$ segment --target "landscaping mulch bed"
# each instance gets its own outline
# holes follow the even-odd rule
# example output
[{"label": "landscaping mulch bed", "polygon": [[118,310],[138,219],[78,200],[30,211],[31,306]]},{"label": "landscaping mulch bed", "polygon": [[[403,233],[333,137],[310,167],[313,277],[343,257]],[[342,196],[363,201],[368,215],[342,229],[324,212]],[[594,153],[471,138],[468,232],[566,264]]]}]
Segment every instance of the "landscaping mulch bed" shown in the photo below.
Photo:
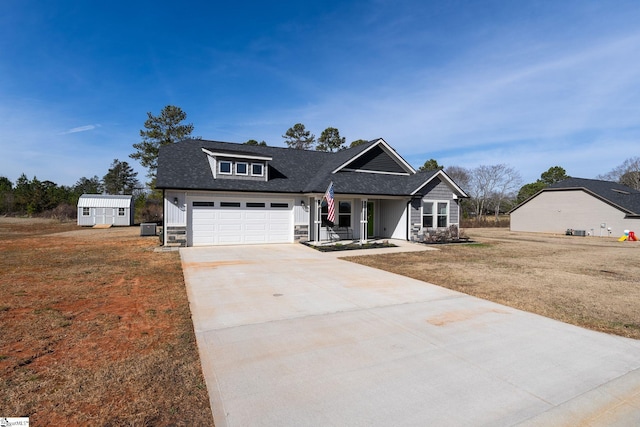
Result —
[{"label": "landscaping mulch bed", "polygon": [[398,246],[391,243],[385,242],[366,243],[362,244],[358,243],[354,243],[342,244],[338,243],[326,245],[314,245],[305,241],[304,244],[308,246],[321,252],[329,252],[344,251],[355,250],[372,249],[387,248],[396,247]]}]

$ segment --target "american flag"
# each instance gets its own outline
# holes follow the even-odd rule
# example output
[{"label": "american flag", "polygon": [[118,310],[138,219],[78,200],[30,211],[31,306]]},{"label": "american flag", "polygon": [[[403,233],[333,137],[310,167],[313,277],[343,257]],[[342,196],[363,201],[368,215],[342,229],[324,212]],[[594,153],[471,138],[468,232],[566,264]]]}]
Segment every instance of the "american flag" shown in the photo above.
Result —
[{"label": "american flag", "polygon": [[335,212],[334,191],[333,182],[331,182],[328,187],[324,197],[327,201],[328,208],[328,212],[327,221],[335,224]]}]

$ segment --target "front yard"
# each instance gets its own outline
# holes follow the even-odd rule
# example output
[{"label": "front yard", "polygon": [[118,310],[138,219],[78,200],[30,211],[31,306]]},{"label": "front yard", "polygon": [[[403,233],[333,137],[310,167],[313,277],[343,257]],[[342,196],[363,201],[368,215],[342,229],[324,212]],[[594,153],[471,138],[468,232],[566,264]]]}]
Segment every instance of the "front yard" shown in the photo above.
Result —
[{"label": "front yard", "polygon": [[154,253],[152,249],[158,245],[157,237],[139,238],[139,228],[132,227],[95,230],[49,221],[0,218],[0,392],[0,416],[29,417],[32,426],[67,425],[153,425],[213,426],[207,392],[202,375],[178,253]]},{"label": "front yard", "polygon": [[612,238],[582,237],[525,233],[512,233],[505,229],[465,229],[466,235],[477,243],[436,246],[439,251],[434,251],[380,255],[346,258],[350,261],[397,273],[506,305],[591,329],[633,338],[640,340],[640,242],[620,242]]}]

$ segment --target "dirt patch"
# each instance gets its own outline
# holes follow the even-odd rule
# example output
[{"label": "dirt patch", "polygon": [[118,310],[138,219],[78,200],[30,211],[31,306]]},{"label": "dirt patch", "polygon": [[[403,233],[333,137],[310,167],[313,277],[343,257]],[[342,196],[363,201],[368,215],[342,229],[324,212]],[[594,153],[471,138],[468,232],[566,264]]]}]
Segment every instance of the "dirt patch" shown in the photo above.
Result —
[{"label": "dirt patch", "polygon": [[29,416],[32,425],[213,425],[209,402],[198,356],[178,252],[152,252],[159,242],[156,237],[140,237],[137,227],[101,229],[79,228],[74,224],[63,224],[53,221],[9,220],[0,217],[0,331],[0,412],[2,416]]},{"label": "dirt patch", "polygon": [[465,234],[478,243],[465,245],[444,245],[433,251],[354,257],[346,257],[347,260],[404,275],[499,303],[591,329],[633,338],[640,339],[640,262],[640,242],[618,242],[615,238],[583,237],[510,232],[505,229],[467,229]]}]

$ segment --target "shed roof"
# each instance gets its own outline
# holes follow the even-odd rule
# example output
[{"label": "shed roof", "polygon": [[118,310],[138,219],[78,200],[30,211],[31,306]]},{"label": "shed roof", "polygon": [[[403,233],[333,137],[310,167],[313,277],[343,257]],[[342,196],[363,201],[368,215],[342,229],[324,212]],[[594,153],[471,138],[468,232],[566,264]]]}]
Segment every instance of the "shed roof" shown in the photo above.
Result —
[{"label": "shed roof", "polygon": [[82,194],[78,201],[78,207],[122,208],[127,208],[131,207],[132,199],[133,195],[113,195],[91,194]]}]

